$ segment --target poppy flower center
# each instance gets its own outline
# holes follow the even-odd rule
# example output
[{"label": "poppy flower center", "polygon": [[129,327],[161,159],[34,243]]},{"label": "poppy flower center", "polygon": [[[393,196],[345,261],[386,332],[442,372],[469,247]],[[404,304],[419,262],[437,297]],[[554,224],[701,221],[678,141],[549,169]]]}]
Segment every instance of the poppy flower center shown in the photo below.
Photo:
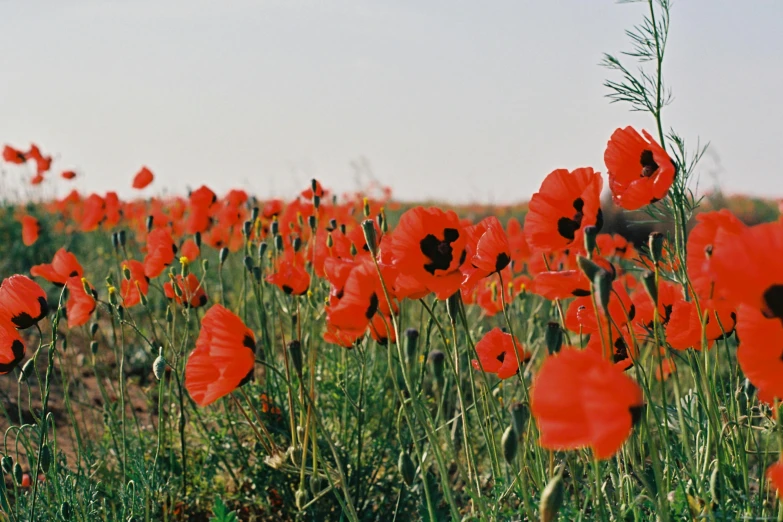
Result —
[{"label": "poppy flower center", "polygon": [[495,270],[498,272],[502,271],[510,262],[510,256],[504,252],[497,255],[496,259]]},{"label": "poppy flower center", "polygon": [[626,360],[629,357],[628,352],[627,345],[622,337],[619,337],[615,340],[614,345],[613,362],[616,363]]},{"label": "poppy flower center", "polygon": [[573,203],[573,207],[576,211],[572,218],[566,217],[561,217],[558,221],[557,227],[558,229],[558,233],[563,237],[570,240],[574,240],[576,231],[581,227],[581,223],[584,217],[583,213],[584,201],[582,198],[577,198]]},{"label": "poppy flower center", "polygon": [[641,176],[644,177],[650,177],[656,172],[659,167],[658,165],[654,160],[652,151],[648,150],[644,150],[641,154],[640,163],[642,167]]},{"label": "poppy flower center", "polygon": [[504,361],[506,356],[506,352],[504,351],[500,353],[496,358],[501,364],[505,362]]},{"label": "poppy flower center", "polygon": [[365,317],[371,320],[374,316],[378,309],[379,301],[377,296],[374,292],[370,298],[370,303],[365,313]]},{"label": "poppy flower center", "polygon": [[636,425],[641,419],[642,414],[644,410],[644,404],[636,405],[629,408],[629,413],[630,411],[632,421],[632,425]]},{"label": "poppy flower center", "polygon": [[432,234],[428,234],[425,238],[420,241],[420,250],[431,262],[424,265],[424,269],[434,276],[436,270],[448,270],[453,260],[453,249],[452,244],[459,238],[459,234],[458,230],[451,228],[445,228],[443,232],[444,237],[442,240]]},{"label": "poppy flower center", "polygon": [[763,298],[765,305],[765,310],[763,311],[763,315],[768,318],[779,318],[783,323],[783,285],[777,284],[779,285],[773,285],[763,292]]}]

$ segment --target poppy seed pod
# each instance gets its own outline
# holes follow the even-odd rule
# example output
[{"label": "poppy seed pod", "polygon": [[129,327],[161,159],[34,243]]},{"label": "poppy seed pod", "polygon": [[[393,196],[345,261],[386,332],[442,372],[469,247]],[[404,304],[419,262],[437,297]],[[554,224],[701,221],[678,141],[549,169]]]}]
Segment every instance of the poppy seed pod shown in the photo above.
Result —
[{"label": "poppy seed pod", "polygon": [[612,283],[610,275],[607,271],[601,269],[595,276],[593,282],[596,299],[604,311],[607,311],[612,288]]},{"label": "poppy seed pod", "polygon": [[521,439],[526,428],[529,417],[529,410],[526,404],[521,402],[517,402],[508,407],[512,417],[512,426],[518,438]]},{"label": "poppy seed pod", "polygon": [[163,355],[163,349],[159,347],[159,353],[152,366],[153,373],[157,380],[161,381],[164,375],[167,363]]},{"label": "poppy seed pod", "polygon": [[371,254],[375,256],[377,252],[377,240],[375,228],[374,223],[371,219],[365,219],[361,224],[365,239],[366,242]]},{"label": "poppy seed pod", "polygon": [[450,295],[446,302],[446,308],[452,325],[456,324],[457,319],[459,315],[459,306],[461,295],[459,291],[457,291]]},{"label": "poppy seed pod", "polygon": [[12,473],[13,469],[13,463],[14,465],[13,458],[7,455],[1,458],[0,461],[0,465],[5,473]]},{"label": "poppy seed pod", "polygon": [[302,354],[301,343],[297,340],[293,340],[288,343],[287,350],[291,359],[291,360],[296,372],[300,379],[302,378],[303,359]]},{"label": "poppy seed pod", "polygon": [[664,237],[662,233],[658,232],[654,232],[649,235],[648,244],[649,252],[652,260],[654,264],[658,264],[662,260],[663,242]]},{"label": "poppy seed pod", "polygon": [[14,479],[17,484],[21,485],[23,478],[23,473],[21,465],[18,462],[13,465],[13,475]]},{"label": "poppy seed pod", "polygon": [[419,331],[414,328],[409,328],[405,330],[405,343],[406,357],[409,364],[414,361],[418,346]]},{"label": "poppy seed pod", "polygon": [[409,487],[414,483],[416,468],[408,452],[406,451],[402,451],[399,456],[398,461],[398,468],[405,484]]},{"label": "poppy seed pod", "polygon": [[318,475],[311,475],[309,480],[310,490],[314,496],[318,496],[323,490],[325,486],[324,482],[325,482],[323,478]]},{"label": "poppy seed pod", "polygon": [[30,358],[22,367],[21,372],[17,381],[21,383],[26,382],[29,377],[34,371],[34,359]]},{"label": "poppy seed pod", "polygon": [[70,520],[73,514],[73,511],[68,501],[64,501],[61,505],[60,510],[60,515],[62,519],[66,521]]},{"label": "poppy seed pod", "polygon": [[227,260],[229,253],[229,252],[228,248],[224,247],[220,249],[219,254],[219,260],[221,266]]},{"label": "poppy seed pod", "polygon": [[317,227],[317,220],[315,216],[316,215],[310,215],[308,218],[308,224],[309,228],[313,231],[315,231]]},{"label": "poppy seed pod", "polygon": [[595,263],[590,259],[581,255],[577,255],[577,263],[580,269],[585,275],[589,280],[593,281],[597,273],[603,269]]},{"label": "poppy seed pod", "polygon": [[508,464],[512,464],[516,456],[518,449],[518,438],[512,426],[508,426],[502,435],[501,442],[504,458]]},{"label": "poppy seed pod", "polygon": [[437,389],[442,390],[445,382],[444,370],[445,354],[439,350],[433,350],[428,356],[428,360],[430,364],[433,376]]},{"label": "poppy seed pod", "polygon": [[598,228],[594,225],[590,225],[583,228],[584,235],[584,239],[585,249],[588,255],[588,258],[592,258],[593,253],[596,247],[596,240],[598,232]]},{"label": "poppy seed pod", "polygon": [[549,354],[553,355],[559,352],[563,343],[563,332],[558,322],[550,321],[547,325],[547,329],[545,335],[546,346]]},{"label": "poppy seed pod", "polygon": [[564,489],[562,477],[562,466],[560,466],[554,477],[549,482],[542,493],[540,505],[540,518],[541,522],[551,522],[556,519],[557,514],[563,503],[564,495]]},{"label": "poppy seed pod", "polygon": [[244,265],[246,269],[250,272],[252,272],[254,265],[253,259],[249,256],[245,256],[243,260]]},{"label": "poppy seed pod", "polygon": [[146,218],[146,229],[148,233],[152,231],[154,222],[154,217],[151,215]]},{"label": "poppy seed pod", "polygon": [[202,243],[202,239],[201,232],[197,231],[196,231],[194,235],[194,241],[197,247],[201,248]]},{"label": "poppy seed pod", "polygon": [[642,275],[642,282],[645,289],[655,305],[658,306],[658,290],[657,288],[655,274],[650,271],[645,271]]},{"label": "poppy seed pod", "polygon": [[283,237],[280,235],[276,235],[274,239],[275,247],[278,252],[282,252],[284,248],[284,244]]},{"label": "poppy seed pod", "polygon": [[53,460],[52,452],[48,444],[44,444],[41,448],[40,453],[40,466],[44,473],[48,473]]},{"label": "poppy seed pod", "polygon": [[295,499],[296,505],[299,510],[302,510],[306,504],[308,496],[306,491],[303,489],[297,489],[295,493]]}]

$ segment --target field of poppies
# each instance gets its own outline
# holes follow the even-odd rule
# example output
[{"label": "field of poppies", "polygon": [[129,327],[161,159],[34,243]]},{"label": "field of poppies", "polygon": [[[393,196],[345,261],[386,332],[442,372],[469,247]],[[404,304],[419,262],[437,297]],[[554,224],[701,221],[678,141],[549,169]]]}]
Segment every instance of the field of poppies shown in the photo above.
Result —
[{"label": "field of poppies", "polygon": [[651,1],[643,23],[629,32],[635,51],[621,56],[642,66],[607,55],[609,98],[650,114],[650,131],[620,125],[607,139],[603,165],[542,172],[540,188],[525,204],[498,207],[396,202],[389,187],[370,186],[360,193],[336,194],[320,179],[285,199],[260,199],[239,189],[221,195],[204,185],[181,196],[155,197],[155,173],[145,166],[129,177],[137,197],[72,191],[60,199],[27,198],[42,185],[68,183],[82,173],[60,169],[48,151],[34,144],[4,144],[3,172],[34,186],[24,198],[4,199],[0,213],[0,426],[2,430],[0,520],[164,520],[257,521],[288,520],[497,520],[564,521],[783,520],[777,489],[783,490],[783,429],[777,420],[783,391],[783,220],[777,203],[691,191],[703,149],[691,150],[675,131],[664,132],[663,113],[668,100],[661,73],[670,13],[668,1]]}]

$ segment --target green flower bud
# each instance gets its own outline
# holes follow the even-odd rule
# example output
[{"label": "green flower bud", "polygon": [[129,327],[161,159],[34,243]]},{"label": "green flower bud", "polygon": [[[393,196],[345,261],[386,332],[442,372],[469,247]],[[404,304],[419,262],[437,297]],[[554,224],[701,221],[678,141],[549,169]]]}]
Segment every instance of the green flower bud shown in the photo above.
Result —
[{"label": "green flower bud", "polygon": [[303,361],[301,343],[297,340],[293,340],[288,343],[287,350],[291,359],[293,365],[297,374],[301,381],[302,376]]},{"label": "green flower bud", "polygon": [[523,437],[529,418],[529,409],[525,403],[518,402],[511,405],[509,408],[512,418],[512,426],[519,440]]},{"label": "green flower bud", "polygon": [[655,275],[652,271],[645,271],[642,275],[642,282],[645,289],[653,302],[657,306],[658,304],[658,292]]},{"label": "green flower bud", "polygon": [[416,468],[408,452],[406,451],[402,451],[399,456],[398,461],[398,469],[405,483],[409,488],[413,483],[415,478]]},{"label": "green flower bud", "polygon": [[21,466],[18,462],[13,464],[13,475],[15,482],[19,485],[21,485],[22,480],[23,476],[23,471]]},{"label": "green flower bud", "polygon": [[503,451],[504,458],[508,464],[512,464],[516,456],[518,448],[518,438],[512,426],[508,426],[504,432],[501,439],[501,444]]},{"label": "green flower bud", "polygon": [[90,344],[90,350],[93,355],[96,355],[98,351],[98,343],[95,341],[91,341]]},{"label": "green flower bud", "polygon": [[50,448],[47,444],[44,444],[41,449],[40,462],[40,466],[44,473],[48,473],[48,472],[53,461],[53,457],[52,452]]},{"label": "green flower bud", "polygon": [[564,497],[564,489],[562,477],[562,468],[559,468],[555,476],[549,482],[542,493],[540,504],[540,518],[541,522],[551,522],[555,520],[558,512],[563,503]]},{"label": "green flower bud", "polygon": [[12,473],[13,469],[14,462],[12,456],[6,455],[0,459],[0,465],[5,473]]},{"label": "green flower bud", "polygon": [[596,239],[598,232],[597,226],[591,225],[583,228],[584,234],[584,239],[585,249],[587,253],[589,258],[592,258],[593,253],[596,247]]},{"label": "green flower bud", "polygon": [[375,227],[373,220],[367,219],[362,221],[361,225],[364,235],[366,243],[370,251],[371,255],[375,256],[377,252],[377,239]]},{"label": "green flower bud", "polygon": [[654,232],[649,235],[648,244],[649,252],[653,263],[657,264],[662,261],[663,242],[664,238],[663,234],[659,232]]},{"label": "green flower bud", "polygon": [[548,352],[551,355],[558,353],[562,347],[563,341],[563,332],[558,322],[551,321],[548,322],[545,334],[545,340]]},{"label": "green flower bud", "polygon": [[30,358],[32,359],[28,359],[22,367],[22,369],[17,382],[23,383],[21,382],[26,382],[34,370],[34,359]]},{"label": "green flower bud", "polygon": [[445,359],[445,355],[442,351],[436,350],[432,350],[428,356],[428,358],[436,387],[438,390],[442,391],[445,383],[444,367]]},{"label": "green flower bud", "polygon": [[228,248],[224,247],[220,249],[219,254],[219,259],[220,265],[224,264],[227,258],[228,258],[229,252]]},{"label": "green flower bud", "polygon": [[157,380],[162,380],[165,374],[167,363],[163,355],[163,347],[159,348],[159,353],[157,357],[154,361],[152,367],[153,373]]}]

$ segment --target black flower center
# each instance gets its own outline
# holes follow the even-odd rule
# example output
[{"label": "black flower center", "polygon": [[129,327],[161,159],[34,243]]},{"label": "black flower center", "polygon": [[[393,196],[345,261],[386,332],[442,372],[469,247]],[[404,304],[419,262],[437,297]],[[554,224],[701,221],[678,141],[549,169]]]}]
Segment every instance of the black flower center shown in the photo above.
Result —
[{"label": "black flower center", "polygon": [[496,259],[495,270],[498,272],[502,271],[510,262],[510,258],[507,253],[503,252],[503,253],[498,254]]},{"label": "black flower center", "polygon": [[630,411],[632,421],[632,425],[638,424],[644,411],[644,404],[640,405],[636,405],[629,408],[629,413]]},{"label": "black flower center", "polygon": [[[561,217],[558,221],[557,225],[558,233],[563,237],[569,240],[574,240],[576,231],[580,229],[582,221],[584,217],[583,211],[584,205],[584,200],[581,198],[577,198],[573,203],[573,207],[576,211],[573,217]],[[597,228],[600,228],[600,224],[596,223]]]},{"label": "black flower center", "polygon": [[658,165],[654,160],[652,151],[648,150],[644,150],[641,154],[640,163],[642,167],[641,176],[644,177],[650,177],[656,172],[659,167]]},{"label": "black flower center", "polygon": [[765,306],[763,312],[764,316],[771,319],[774,318],[779,318],[783,323],[783,284],[771,285],[763,294],[763,298]]},{"label": "black flower center", "polygon": [[[420,241],[420,250],[431,262],[424,265],[424,269],[429,273],[434,275],[436,270],[448,270],[454,257],[452,244],[459,238],[459,231],[450,227],[443,230],[444,239],[440,239],[432,234],[428,234],[425,238]],[[463,250],[460,259],[464,257],[465,252]]]},{"label": "black flower center", "polygon": [[376,294],[377,293],[373,293],[370,298],[370,303],[365,313],[365,317],[369,320],[373,318],[378,309],[379,300]]},{"label": "black flower center", "polygon": [[500,353],[496,358],[501,364],[504,362],[506,356],[506,352],[504,351]]}]

